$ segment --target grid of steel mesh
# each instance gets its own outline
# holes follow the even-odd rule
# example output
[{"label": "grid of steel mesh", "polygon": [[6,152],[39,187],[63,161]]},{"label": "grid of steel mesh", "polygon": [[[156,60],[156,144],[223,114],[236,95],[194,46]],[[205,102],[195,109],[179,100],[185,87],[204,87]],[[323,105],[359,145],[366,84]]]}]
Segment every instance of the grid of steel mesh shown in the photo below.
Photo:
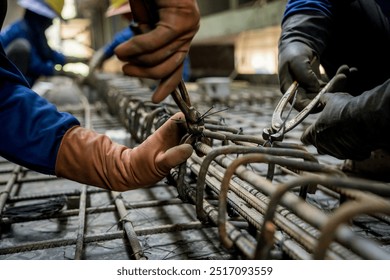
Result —
[{"label": "grid of steel mesh", "polygon": [[[166,179],[152,187],[120,193],[104,190],[51,176],[42,175],[4,160],[0,161],[0,206],[1,222],[0,259],[324,259],[390,259],[389,188],[388,183],[348,177],[339,168],[342,162],[330,157],[318,155],[313,148],[301,146],[299,137],[305,127],[313,121],[313,115],[286,135],[284,141],[266,145],[261,135],[264,128],[270,125],[271,115],[280,95],[275,87],[255,87],[243,82],[232,84],[229,98],[211,99],[192,84],[188,85],[193,104],[204,115],[205,125],[204,136],[212,141],[207,143],[199,142],[194,145],[197,152],[184,164],[173,170]],[[95,88],[83,88],[70,104],[61,104],[60,109],[72,112],[87,126],[108,135],[117,141],[130,146],[139,144],[178,109],[171,100],[159,105],[150,102],[151,90],[141,84],[139,80],[108,74],[97,75]]]}]

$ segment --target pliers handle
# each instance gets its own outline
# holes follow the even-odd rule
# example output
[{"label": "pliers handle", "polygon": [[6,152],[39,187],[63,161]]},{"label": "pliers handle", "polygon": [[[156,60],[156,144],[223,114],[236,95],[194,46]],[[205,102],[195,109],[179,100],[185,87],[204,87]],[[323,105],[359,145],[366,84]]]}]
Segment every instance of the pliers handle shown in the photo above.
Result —
[{"label": "pliers handle", "polygon": [[[177,89],[172,92],[171,95],[173,99],[179,108],[184,114],[186,119],[187,124],[188,134],[197,137],[201,135],[203,131],[204,127],[204,123],[203,119],[200,114],[191,104],[190,98],[183,79],[181,79]],[[142,0],[141,3],[143,5],[143,9],[146,13],[146,17],[149,21],[148,24],[151,29],[155,27],[159,19],[158,10],[154,2],[150,0]],[[134,20],[130,26],[135,34],[139,34],[143,33],[136,21],[138,20],[135,17]]]},{"label": "pliers handle", "polygon": [[271,127],[263,129],[263,139],[273,142],[274,141],[282,141],[284,137],[284,134],[291,130],[301,123],[319,103],[321,97],[324,93],[328,92],[331,88],[333,92],[337,88],[339,84],[344,82],[350,70],[349,66],[343,65],[338,70],[336,74],[321,90],[312,100],[309,104],[294,117],[288,121],[282,119],[282,115],[289,101],[294,97],[297,92],[299,84],[297,81],[294,81],[283,96],[277,105],[273,113],[271,123]]},{"label": "pliers handle", "polygon": [[199,112],[192,106],[187,89],[183,80],[181,80],[178,86],[179,92],[176,90],[170,94],[179,108],[184,114],[186,119],[188,132],[189,134],[197,136],[201,135],[204,129],[204,121]]}]

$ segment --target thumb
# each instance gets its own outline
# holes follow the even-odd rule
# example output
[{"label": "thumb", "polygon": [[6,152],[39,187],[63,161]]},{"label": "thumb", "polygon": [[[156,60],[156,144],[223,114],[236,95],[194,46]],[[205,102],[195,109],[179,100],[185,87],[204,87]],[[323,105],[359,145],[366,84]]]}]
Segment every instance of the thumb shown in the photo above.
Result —
[{"label": "thumb", "polygon": [[149,141],[153,143],[152,146],[154,149],[156,146],[160,146],[161,150],[166,150],[170,148],[179,144],[182,137],[186,134],[185,119],[183,112],[178,112],[169,119],[163,123],[161,127],[160,127],[152,134],[148,137]]},{"label": "thumb", "polygon": [[347,85],[347,75],[342,73],[340,73],[333,79],[329,82],[327,92],[333,93],[336,92],[343,92],[345,89]]},{"label": "thumb", "polygon": [[332,98],[332,94],[333,96],[334,94],[327,92],[328,93],[324,93],[320,98],[318,106],[322,108],[323,109],[331,98]]},{"label": "thumb", "polygon": [[306,145],[314,145],[315,143],[316,137],[315,124],[312,124],[304,131],[301,137],[301,142]]},{"label": "thumb", "polygon": [[167,173],[172,168],[184,162],[192,155],[193,151],[193,147],[189,144],[181,144],[183,145],[175,146],[173,147],[168,150],[159,157],[156,160],[157,169],[161,170],[163,173]]}]

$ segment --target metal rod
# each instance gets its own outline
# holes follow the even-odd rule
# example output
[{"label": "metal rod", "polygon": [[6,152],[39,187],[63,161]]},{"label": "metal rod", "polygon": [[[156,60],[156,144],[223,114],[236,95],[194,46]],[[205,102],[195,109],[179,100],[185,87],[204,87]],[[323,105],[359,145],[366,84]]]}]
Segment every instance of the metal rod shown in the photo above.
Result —
[{"label": "metal rod", "polygon": [[83,255],[84,242],[84,238],[86,227],[86,209],[87,191],[87,187],[85,184],[82,188],[82,189],[80,197],[79,210],[79,223],[76,242],[76,247],[74,259],[78,260],[82,259]]}]

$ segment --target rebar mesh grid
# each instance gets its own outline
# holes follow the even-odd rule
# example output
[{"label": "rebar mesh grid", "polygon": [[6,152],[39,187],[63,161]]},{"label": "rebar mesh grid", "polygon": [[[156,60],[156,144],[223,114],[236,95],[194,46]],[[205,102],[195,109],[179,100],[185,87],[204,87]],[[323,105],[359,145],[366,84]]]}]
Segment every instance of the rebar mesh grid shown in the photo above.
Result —
[{"label": "rebar mesh grid", "polygon": [[[187,162],[176,169],[163,181],[150,188],[121,193],[111,192],[53,177],[41,175],[5,161],[0,162],[0,199],[1,229],[0,258],[6,259],[389,259],[390,255],[389,184],[346,176],[339,168],[342,162],[327,156],[318,155],[313,148],[301,145],[299,137],[305,127],[312,122],[310,118],[287,134],[283,142],[274,142],[272,146],[265,146],[261,135],[263,128],[269,126],[274,105],[280,97],[275,87],[256,87],[243,83],[235,83],[228,99],[212,100],[196,89],[195,85],[189,85],[192,101],[199,111],[206,114],[204,136],[212,140],[211,145],[199,142],[195,146],[196,152]],[[108,74],[97,75],[96,88],[85,88],[79,99],[79,105],[62,107],[78,116],[83,123],[130,146],[138,145],[178,109],[171,100],[159,105],[150,102],[151,90],[135,79]],[[86,102],[86,95],[91,103]]]}]

